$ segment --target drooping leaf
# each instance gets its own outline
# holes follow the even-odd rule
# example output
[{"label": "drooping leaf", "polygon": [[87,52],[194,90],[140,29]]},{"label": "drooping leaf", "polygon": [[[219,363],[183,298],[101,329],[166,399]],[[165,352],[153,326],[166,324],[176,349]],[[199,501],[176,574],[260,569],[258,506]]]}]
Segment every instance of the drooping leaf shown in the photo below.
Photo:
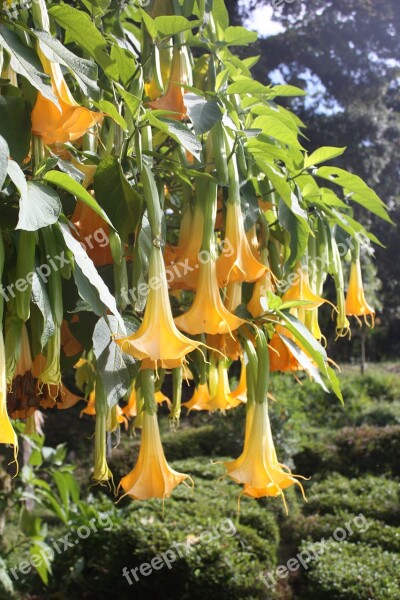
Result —
[{"label": "drooping leaf", "polygon": [[21,195],[18,224],[15,229],[23,229],[27,231],[35,231],[41,228],[56,223],[60,215],[62,208],[59,196],[51,187],[35,182],[29,181],[27,184],[27,195]]},{"label": "drooping leaf", "polygon": [[187,126],[175,120],[163,117],[157,118],[151,111],[147,111],[146,116],[151,124],[163,132],[167,134],[181,145],[185,149],[198,159],[200,159],[200,155],[202,148],[200,141]]},{"label": "drooping leaf", "polygon": [[78,57],[69,50],[56,38],[46,31],[36,31],[32,31],[39,40],[41,51],[52,63],[59,63],[67,67],[71,73],[77,80],[84,94],[96,100],[99,98],[100,92],[97,84],[98,76],[97,66],[94,62]]},{"label": "drooping leaf", "polygon": [[303,219],[298,219],[292,211],[281,198],[278,205],[278,215],[280,224],[290,235],[290,254],[287,266],[290,268],[297,263],[304,254],[307,247],[309,234],[309,228]]},{"label": "drooping leaf", "polygon": [[0,96],[0,134],[7,142],[9,150],[9,155],[16,161],[21,162],[29,155],[31,139],[31,125],[29,109],[27,104],[23,98],[11,96]]},{"label": "drooping leaf", "polygon": [[113,226],[107,215],[98,203],[81,184],[68,174],[57,171],[49,171],[44,175],[44,180],[61,188],[68,192],[83,202],[93,210],[97,214],[101,217],[112,227]]},{"label": "drooping leaf", "polygon": [[53,93],[51,85],[48,82],[48,76],[44,74],[39,58],[33,49],[23,44],[18,36],[14,32],[0,24],[0,46],[3,46],[10,56],[11,60],[11,66],[15,72],[23,76],[45,97],[57,106],[59,106],[57,97]]},{"label": "drooping leaf", "polygon": [[188,114],[197,135],[203,134],[209,131],[217,121],[222,120],[222,113],[217,102],[213,100],[208,101],[194,93],[188,93],[184,95],[184,103],[187,109]]},{"label": "drooping leaf", "polygon": [[83,299],[87,301],[90,290],[90,296],[89,300],[91,303],[96,294],[101,303],[101,310],[99,310],[99,303],[92,304],[94,311],[101,316],[105,316],[109,310],[117,319],[120,324],[121,330],[124,330],[122,318],[117,308],[115,299],[112,295],[102,279],[93,263],[79,242],[73,237],[69,228],[66,224],[60,222],[59,226],[66,245],[72,253],[75,261],[74,276],[77,283],[78,291]]},{"label": "drooping leaf", "polygon": [[9,155],[9,149],[6,141],[0,134],[0,191],[2,187],[7,176],[7,172]]},{"label": "drooping leaf", "polygon": [[108,157],[100,162],[95,174],[94,183],[95,194],[99,202],[125,243],[128,239],[128,236],[134,232],[142,210],[142,198],[138,192],[132,187],[125,177],[118,158],[114,157]]},{"label": "drooping leaf", "polygon": [[43,281],[38,275],[36,269],[33,271],[32,282],[31,301],[36,304],[42,315],[43,319],[43,330],[41,336],[41,347],[43,349],[48,341],[54,334],[55,329],[51,305],[47,293],[46,287]]},{"label": "drooping leaf", "polygon": [[[138,373],[140,361],[121,351],[119,345],[112,339],[111,334],[122,335],[117,319],[111,316],[99,320],[95,328],[93,335],[93,350],[97,360],[97,367],[101,371],[104,388],[107,398],[107,403],[110,408],[116,404],[127,392],[133,380]],[[127,336],[132,334],[138,329],[138,322],[132,318],[124,317],[124,323]]]},{"label": "drooping leaf", "polygon": [[335,167],[324,166],[316,169],[316,175],[340,186],[346,191],[351,193],[350,198],[377,216],[390,223],[393,223],[387,212],[387,207],[379,197],[361,178],[354,174],[348,172],[343,169]]}]

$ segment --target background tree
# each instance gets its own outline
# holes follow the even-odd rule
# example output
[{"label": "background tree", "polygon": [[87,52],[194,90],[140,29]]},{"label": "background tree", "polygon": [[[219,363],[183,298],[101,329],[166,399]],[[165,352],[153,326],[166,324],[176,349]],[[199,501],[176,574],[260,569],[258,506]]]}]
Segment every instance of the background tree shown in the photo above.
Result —
[{"label": "background tree", "polygon": [[[400,4],[395,0],[367,0],[362,3],[356,0],[319,0],[307,1],[297,0],[291,3],[249,2],[227,2],[232,21],[236,24],[250,18],[254,10],[262,4],[274,6],[273,19],[285,27],[282,33],[258,39],[258,48],[261,58],[255,69],[257,78],[264,81],[283,81],[308,89],[308,96],[289,101],[291,106],[307,125],[305,145],[311,151],[321,145],[348,145],[346,153],[335,161],[338,166],[343,166],[363,177],[392,208],[391,218],[398,225],[400,221],[400,185],[398,151],[400,139]],[[360,208],[358,216],[372,229],[387,249],[375,248],[378,277],[385,282],[379,295],[384,309],[380,322],[381,329],[376,336],[377,345],[374,359],[390,348],[397,353],[396,339],[400,330],[400,261],[395,259],[398,253],[398,229],[369,216]],[[372,268],[370,283],[374,292],[376,275]]]}]

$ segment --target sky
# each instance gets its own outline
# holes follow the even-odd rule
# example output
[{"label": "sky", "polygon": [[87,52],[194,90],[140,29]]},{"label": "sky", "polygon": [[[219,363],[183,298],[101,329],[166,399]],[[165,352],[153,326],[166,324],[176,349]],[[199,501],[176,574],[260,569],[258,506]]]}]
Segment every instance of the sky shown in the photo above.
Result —
[{"label": "sky", "polygon": [[[251,18],[246,21],[245,26],[257,31],[261,35],[265,37],[278,34],[284,31],[284,27],[279,23],[272,20],[274,10],[271,4],[267,4],[259,7],[255,9]],[[240,4],[245,4],[245,1],[241,0]]]}]

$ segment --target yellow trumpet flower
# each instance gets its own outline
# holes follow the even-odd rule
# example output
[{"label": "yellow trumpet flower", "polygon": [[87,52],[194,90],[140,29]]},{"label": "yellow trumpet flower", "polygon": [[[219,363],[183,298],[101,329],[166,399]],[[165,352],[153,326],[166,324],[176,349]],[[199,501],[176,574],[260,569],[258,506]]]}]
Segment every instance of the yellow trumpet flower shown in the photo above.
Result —
[{"label": "yellow trumpet flower", "polygon": [[39,50],[39,54],[45,73],[51,77],[52,89],[58,100],[60,109],[52,102],[39,93],[31,115],[32,131],[34,135],[41,136],[45,144],[64,143],[70,141],[75,141],[82,137],[92,127],[102,120],[104,114],[94,112],[78,104],[73,97],[65,81],[59,64],[51,62]]},{"label": "yellow trumpet flower", "polygon": [[186,355],[196,349],[201,344],[184,336],[177,328],[174,322],[168,295],[168,290],[163,259],[161,250],[153,245],[150,253],[149,276],[149,293],[142,323],[136,333],[124,338],[114,340],[120,346],[122,351],[134,357],[144,361],[143,368],[174,368],[182,365]]},{"label": "yellow trumpet flower", "polygon": [[243,216],[241,210],[240,203],[236,202],[228,202],[226,218],[225,243],[234,249],[232,252],[223,252],[217,261],[217,270],[219,285],[224,288],[228,282],[236,281],[243,282],[253,282],[260,278],[266,269],[255,257],[249,244],[244,228]]},{"label": "yellow trumpet flower", "polygon": [[194,335],[202,333],[213,334],[213,335],[230,333],[242,325],[244,321],[229,311],[224,305],[221,298],[218,286],[215,260],[211,259],[201,264],[200,263],[198,287],[194,301],[190,309],[185,313],[175,319],[175,323],[179,328],[188,333]]},{"label": "yellow trumpet flower", "polygon": [[346,297],[345,308],[346,315],[350,316],[354,316],[358,319],[359,316],[363,316],[365,321],[367,316],[371,316],[372,326],[374,325],[375,310],[370,306],[366,300],[364,290],[361,271],[360,261],[358,259],[351,263],[349,284]]},{"label": "yellow trumpet flower", "polygon": [[296,276],[295,280],[284,294],[282,298],[283,302],[296,301],[306,301],[310,304],[304,305],[304,309],[308,309],[317,308],[327,301],[327,300],[315,294],[311,289],[309,282],[309,275],[307,269],[303,269],[299,263],[296,269]]},{"label": "yellow trumpet flower", "polygon": [[213,387],[209,404],[209,410],[212,412],[216,410],[225,411],[237,406],[242,403],[238,398],[234,398],[231,393],[229,383],[228,372],[225,360],[223,359],[218,361],[217,378],[216,386]]},{"label": "yellow trumpet flower", "polygon": [[174,488],[190,476],[180,473],[172,469],[167,462],[162,447],[156,411],[152,414],[144,410],[143,419],[142,434],[138,459],[134,469],[128,474],[121,479],[120,485],[123,489],[125,494],[136,500],[144,500],[152,498],[165,498],[170,496]]},{"label": "yellow trumpet flower", "polygon": [[298,485],[302,491],[304,498],[304,490],[302,485],[298,480],[298,476],[291,473],[290,469],[279,463],[274,446],[266,402],[256,402],[254,406],[254,413],[249,415],[251,422],[250,431],[247,438],[242,455],[235,461],[225,464],[229,476],[238,483],[244,484],[243,494],[257,498],[271,496],[281,496],[287,511],[283,490],[294,484]]},{"label": "yellow trumpet flower", "polygon": [[6,377],[5,354],[3,335],[0,330],[0,444],[11,444],[14,448],[14,455],[16,459],[18,451],[18,441],[17,436],[13,428],[7,412],[7,394]]},{"label": "yellow trumpet flower", "polygon": [[166,92],[164,95],[153,101],[148,103],[149,107],[155,110],[167,110],[172,112],[168,117],[178,120],[183,120],[186,116],[186,108],[183,97],[185,92],[184,86],[189,84],[189,80],[187,76],[187,65],[185,53],[180,47],[175,46],[173,52],[170,77]]},{"label": "yellow trumpet flower", "polygon": [[188,409],[188,414],[193,410],[197,411],[204,410],[210,410],[210,404],[211,398],[209,390],[208,384],[207,382],[201,383],[197,386],[191,399],[181,405],[184,406]]}]

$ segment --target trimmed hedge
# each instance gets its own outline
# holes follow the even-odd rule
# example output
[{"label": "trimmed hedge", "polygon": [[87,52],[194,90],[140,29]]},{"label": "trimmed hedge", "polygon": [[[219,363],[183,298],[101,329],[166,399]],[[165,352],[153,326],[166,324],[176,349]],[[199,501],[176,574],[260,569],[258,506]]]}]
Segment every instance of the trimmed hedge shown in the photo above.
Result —
[{"label": "trimmed hedge", "polygon": [[[106,511],[114,524],[110,532],[100,530],[56,558],[48,590],[44,590],[39,580],[31,575],[25,581],[26,589],[35,590],[37,599],[48,598],[60,591],[65,597],[89,600],[106,600],[115,597],[125,600],[177,600],[202,600],[208,596],[220,600],[242,599],[257,600],[265,599],[264,587],[258,576],[263,570],[275,568],[280,539],[278,519],[283,516],[283,506],[275,499],[258,501],[242,498],[238,520],[237,501],[241,487],[226,479],[218,480],[224,470],[220,464],[213,465],[201,458],[174,462],[173,467],[180,471],[193,474],[196,483],[194,491],[182,485],[174,491],[174,496],[165,500],[164,509],[161,501],[154,500],[143,503],[126,500],[117,505],[103,494],[96,495],[94,501],[99,511]],[[131,573],[132,586],[122,575],[123,568],[136,568],[171,548],[175,542],[190,544],[191,551],[175,561],[169,570],[166,565],[148,576],[139,575],[137,583]],[[215,539],[203,543],[201,534],[209,530]],[[289,506],[295,505],[294,495],[287,493]],[[232,525],[228,525],[227,519],[231,519]]]},{"label": "trimmed hedge", "polygon": [[400,476],[400,462],[398,458],[400,454],[400,426],[378,427],[365,426],[357,428],[344,428],[328,439],[313,441],[304,444],[303,449],[294,456],[297,472],[310,477],[317,472],[321,475],[326,475],[335,471],[351,477],[364,473],[389,474],[395,476]]},{"label": "trimmed hedge", "polygon": [[372,547],[361,544],[354,544],[344,541],[332,543],[330,549],[320,557],[318,561],[309,563],[309,569],[304,573],[307,583],[300,596],[303,600],[365,600],[369,599],[378,600],[400,600],[400,554],[391,553],[376,547]]},{"label": "trimmed hedge", "polygon": [[347,479],[339,474],[335,474],[322,481],[314,484],[308,494],[308,503],[304,505],[303,512],[308,515],[315,514],[330,514],[339,515],[346,511],[357,515],[361,513],[366,517],[383,521],[388,524],[396,526],[400,525],[400,483],[379,477],[367,476],[357,479]]}]

